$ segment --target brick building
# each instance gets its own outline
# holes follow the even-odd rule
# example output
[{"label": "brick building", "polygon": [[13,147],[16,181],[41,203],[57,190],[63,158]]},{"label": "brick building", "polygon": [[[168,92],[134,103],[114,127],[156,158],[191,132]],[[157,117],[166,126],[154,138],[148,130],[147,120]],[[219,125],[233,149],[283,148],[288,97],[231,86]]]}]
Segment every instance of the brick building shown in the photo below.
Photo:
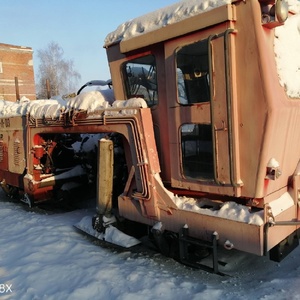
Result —
[{"label": "brick building", "polygon": [[33,59],[33,52],[32,48],[28,47],[18,46],[0,43],[0,99],[15,101],[20,97],[25,96],[29,99],[32,100],[36,99],[35,84],[34,80]]}]

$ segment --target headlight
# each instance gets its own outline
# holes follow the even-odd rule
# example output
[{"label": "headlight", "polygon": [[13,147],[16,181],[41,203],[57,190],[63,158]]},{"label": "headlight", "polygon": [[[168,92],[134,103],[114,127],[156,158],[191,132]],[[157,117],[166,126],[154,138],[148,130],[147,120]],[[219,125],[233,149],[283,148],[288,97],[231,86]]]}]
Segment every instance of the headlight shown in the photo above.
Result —
[{"label": "headlight", "polygon": [[282,23],[285,22],[288,17],[288,6],[287,2],[284,1],[286,0],[277,0],[275,4],[275,14],[278,21]]},{"label": "headlight", "polygon": [[262,20],[263,25],[269,28],[273,28],[281,25],[285,22],[288,17],[288,5],[286,1],[284,0],[276,0],[275,4],[272,4],[275,2],[270,2],[261,0],[263,1],[260,1],[261,4]]}]

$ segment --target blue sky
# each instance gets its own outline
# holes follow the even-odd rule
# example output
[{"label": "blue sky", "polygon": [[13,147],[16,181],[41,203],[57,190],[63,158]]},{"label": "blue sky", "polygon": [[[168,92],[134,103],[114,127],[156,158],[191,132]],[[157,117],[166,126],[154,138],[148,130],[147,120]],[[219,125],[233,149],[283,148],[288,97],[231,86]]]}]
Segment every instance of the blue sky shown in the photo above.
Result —
[{"label": "blue sky", "polygon": [[153,0],[149,1],[133,0],[88,0],[86,1],[80,0],[1,0],[0,7],[1,11],[0,26],[1,24],[0,39],[0,43],[31,47],[34,52],[34,66],[36,72],[38,65],[38,61],[36,57],[37,50],[46,48],[49,42],[53,41],[59,44],[63,48],[66,59],[72,59],[76,70],[80,73],[82,78],[79,85],[83,84],[89,80],[98,79],[106,80],[110,78],[105,49],[103,49],[104,40],[107,34],[117,28],[117,26],[128,20],[172,4],[178,2],[178,0]]}]

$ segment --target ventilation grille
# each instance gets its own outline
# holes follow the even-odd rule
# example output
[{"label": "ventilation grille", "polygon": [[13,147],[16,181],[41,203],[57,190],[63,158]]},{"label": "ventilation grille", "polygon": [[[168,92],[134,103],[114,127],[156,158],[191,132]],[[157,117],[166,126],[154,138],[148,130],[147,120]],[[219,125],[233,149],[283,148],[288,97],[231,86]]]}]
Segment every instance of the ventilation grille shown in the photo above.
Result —
[{"label": "ventilation grille", "polygon": [[14,162],[15,166],[19,166],[20,164],[20,142],[19,140],[15,140],[14,143]]},{"label": "ventilation grille", "polygon": [[0,163],[3,162],[4,158],[4,148],[3,141],[0,141]]}]

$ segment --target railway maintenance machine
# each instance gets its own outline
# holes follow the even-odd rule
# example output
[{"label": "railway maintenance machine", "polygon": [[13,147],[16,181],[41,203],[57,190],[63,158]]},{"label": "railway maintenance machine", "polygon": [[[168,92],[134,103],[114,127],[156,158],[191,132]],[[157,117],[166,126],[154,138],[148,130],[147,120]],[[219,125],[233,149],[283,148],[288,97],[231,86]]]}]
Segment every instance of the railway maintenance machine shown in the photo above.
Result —
[{"label": "railway maintenance machine", "polygon": [[[198,2],[188,0],[125,23],[107,36],[105,42],[115,102],[109,105],[106,101],[94,109],[82,108],[79,103],[85,93],[76,96],[66,110],[61,110],[56,118],[29,113],[13,116],[1,116],[0,157],[0,178],[3,189],[9,194],[18,192],[22,198],[33,204],[50,198],[71,183],[83,184],[86,172],[72,154],[68,155],[69,159],[59,160],[60,149],[67,148],[67,138],[85,134],[104,133],[106,137],[100,140],[96,171],[97,199],[97,216],[94,220],[94,227],[102,228],[102,217],[114,214],[117,220],[130,220],[138,228],[145,226],[162,252],[169,255],[176,253],[182,262],[203,268],[202,264],[193,260],[197,249],[208,248],[213,258],[212,271],[218,272],[217,248],[236,249],[261,256],[269,254],[271,259],[278,261],[298,245],[300,186],[300,90],[290,89],[289,80],[294,80],[298,72],[282,72],[286,63],[280,64],[280,59],[291,55],[289,46],[280,42],[280,36],[299,32],[299,16],[282,0],[260,0]],[[122,149],[122,158],[116,148]],[[296,66],[298,57],[293,57]]]}]

